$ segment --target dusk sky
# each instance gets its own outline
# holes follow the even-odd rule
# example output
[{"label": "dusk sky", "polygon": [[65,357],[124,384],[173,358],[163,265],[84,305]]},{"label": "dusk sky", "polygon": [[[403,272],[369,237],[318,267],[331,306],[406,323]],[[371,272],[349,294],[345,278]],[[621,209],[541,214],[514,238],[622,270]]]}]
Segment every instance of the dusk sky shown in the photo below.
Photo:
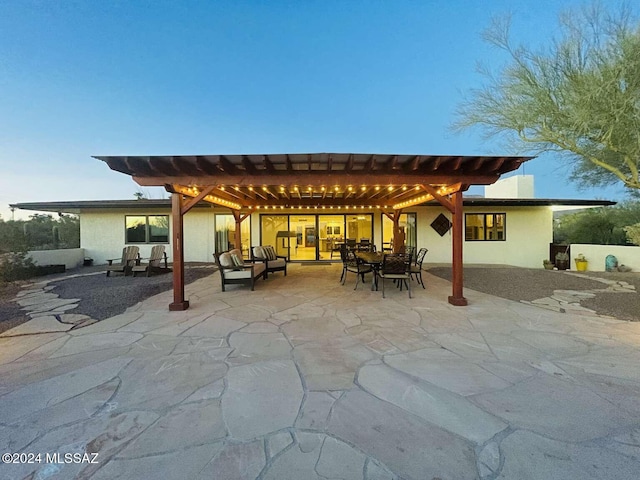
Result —
[{"label": "dusk sky", "polygon": [[[558,11],[584,2],[550,0],[312,1],[112,1],[0,0],[0,216],[11,219],[8,203],[73,200],[130,199],[139,188],[128,176],[113,171],[91,155],[161,155],[335,152],[463,155],[513,154],[497,140],[486,141],[478,130],[456,135],[449,130],[457,107],[468,89],[481,86],[483,78],[475,72],[478,61],[497,70],[507,58],[480,40],[493,16],[513,13],[512,38],[527,45],[545,45],[556,32]],[[525,163],[525,173],[535,175],[537,198],[590,198],[623,199],[622,188],[579,191],[566,181],[568,166],[550,155]],[[161,189],[144,189],[151,199],[169,196]],[[34,212],[16,211],[16,218],[25,218]]]}]

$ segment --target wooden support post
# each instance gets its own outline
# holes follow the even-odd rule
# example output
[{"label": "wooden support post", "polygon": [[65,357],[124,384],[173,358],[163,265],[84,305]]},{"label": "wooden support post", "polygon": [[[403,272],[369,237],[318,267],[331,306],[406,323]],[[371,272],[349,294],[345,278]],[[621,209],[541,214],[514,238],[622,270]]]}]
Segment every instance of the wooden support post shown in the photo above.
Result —
[{"label": "wooden support post", "polygon": [[236,249],[242,250],[241,226],[241,224],[251,213],[247,213],[243,215],[237,210],[231,210],[235,220],[235,236],[234,240]]},{"label": "wooden support post", "polygon": [[185,300],[184,295],[185,286],[184,285],[184,259],[183,228],[182,195],[177,193],[172,193],[172,210],[173,270],[173,292],[174,300],[169,306],[169,311],[181,311],[189,308],[189,301]]},{"label": "wooden support post", "polygon": [[395,210],[392,218],[393,222],[393,244],[392,248],[394,253],[398,253],[402,252],[405,244],[405,234],[399,224],[400,217],[402,210]]},{"label": "wooden support post", "polygon": [[452,258],[452,296],[448,296],[449,303],[456,306],[467,306],[467,301],[463,294],[463,214],[463,198],[462,191],[457,191],[454,195],[453,203],[454,205],[453,219]]}]

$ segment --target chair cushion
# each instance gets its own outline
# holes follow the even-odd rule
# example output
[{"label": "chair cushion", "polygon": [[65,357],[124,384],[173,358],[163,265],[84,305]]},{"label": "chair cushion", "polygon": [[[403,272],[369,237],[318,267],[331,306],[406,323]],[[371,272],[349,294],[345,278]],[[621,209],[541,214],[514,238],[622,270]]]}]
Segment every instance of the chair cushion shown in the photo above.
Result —
[{"label": "chair cushion", "polygon": [[286,263],[285,259],[281,258],[280,258],[273,260],[269,260],[267,263],[267,267],[270,268],[281,268],[285,267]]},{"label": "chair cushion", "polygon": [[244,269],[242,270],[226,270],[225,273],[225,278],[228,279],[247,279],[251,278],[251,270],[249,269]]},{"label": "chair cushion", "polygon": [[232,259],[231,254],[230,252],[224,252],[226,253],[222,253],[219,257],[220,265],[223,267],[227,268],[231,268],[235,266],[235,265]]},{"label": "chair cushion", "polygon": [[266,259],[266,254],[262,246],[254,246],[253,249],[253,256],[256,258],[262,259]]},{"label": "chair cushion", "polygon": [[[251,278],[252,268],[245,268],[241,270],[227,269],[224,270],[224,274],[225,278],[230,279],[246,279]],[[266,268],[264,263],[254,263],[253,266],[253,273],[255,277],[257,277],[263,274]]]}]

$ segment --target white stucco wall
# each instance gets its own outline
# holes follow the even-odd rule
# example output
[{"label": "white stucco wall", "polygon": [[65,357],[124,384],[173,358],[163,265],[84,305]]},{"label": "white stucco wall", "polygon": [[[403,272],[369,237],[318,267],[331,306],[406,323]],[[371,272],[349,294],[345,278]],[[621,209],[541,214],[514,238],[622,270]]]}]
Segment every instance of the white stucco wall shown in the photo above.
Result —
[{"label": "white stucco wall", "polygon": [[571,251],[572,256],[571,263],[571,268],[575,270],[575,257],[582,253],[588,261],[588,265],[587,269],[590,271],[605,271],[605,259],[607,255],[614,255],[617,259],[619,265],[623,264],[629,267],[636,272],[640,271],[640,246],[595,245],[585,244],[571,244]]},{"label": "white stucco wall", "polygon": [[[94,259],[94,264],[106,264],[108,259],[120,258],[125,245],[125,215],[170,215],[170,209],[162,210],[127,212],[120,210],[83,212],[80,216],[81,246],[85,251],[85,256]],[[193,210],[184,216],[184,231],[185,261],[192,262],[213,262],[212,253],[214,249],[214,210]],[[140,247],[140,256],[149,257],[153,244],[133,244]],[[172,227],[170,222],[169,243],[165,244],[168,257],[172,259],[172,248],[171,235]]]},{"label": "white stucco wall", "polygon": [[70,269],[82,266],[85,256],[83,248],[77,248],[75,249],[63,249],[49,250],[29,251],[28,254],[35,264],[39,266],[56,265],[65,265],[66,269]]},{"label": "white stucco wall", "polygon": [[[549,245],[553,240],[551,207],[465,207],[464,213],[506,213],[506,241],[463,241],[463,257],[465,263],[491,264],[502,264],[533,268],[542,268],[542,260],[548,257]],[[435,218],[442,212],[451,222],[452,216],[448,211],[439,207],[416,208],[418,231],[418,248],[425,247],[429,249],[425,262],[430,263],[450,263],[452,258],[452,235],[451,230],[442,237],[430,226]]]},{"label": "white stucco wall", "polygon": [[[552,212],[550,207],[465,207],[465,213],[506,213],[506,240],[491,242],[464,242],[464,261],[468,263],[505,264],[525,267],[542,268],[542,260],[548,256],[549,244],[552,240]],[[80,216],[81,230],[81,245],[85,250],[85,256],[93,258],[96,264],[104,264],[108,258],[119,258],[125,243],[125,215],[171,214],[169,209],[144,212],[102,211],[83,212]],[[229,214],[227,209],[194,209],[184,216],[185,240],[185,261],[213,262],[212,253],[215,247],[215,214]],[[417,246],[429,248],[425,263],[451,263],[451,231],[442,237],[429,226],[441,212],[451,219],[451,214],[441,207],[417,207],[407,211],[417,213]],[[251,245],[260,244],[260,217],[258,211],[246,220],[251,222]],[[381,248],[381,213],[377,210],[374,214],[374,243]],[[139,244],[142,257],[149,256],[152,245]],[[299,210],[285,210],[276,214],[298,214]],[[167,246],[167,253],[170,259],[172,255],[170,242]]]}]

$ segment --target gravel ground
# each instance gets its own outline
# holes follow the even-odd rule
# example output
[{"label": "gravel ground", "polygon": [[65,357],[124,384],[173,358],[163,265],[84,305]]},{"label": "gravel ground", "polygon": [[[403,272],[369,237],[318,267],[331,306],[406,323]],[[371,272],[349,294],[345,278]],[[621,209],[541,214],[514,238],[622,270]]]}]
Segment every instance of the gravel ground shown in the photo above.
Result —
[{"label": "gravel ground", "polygon": [[21,310],[19,305],[12,301],[20,290],[22,285],[24,282],[13,282],[15,283],[0,284],[0,333],[12,328],[28,320]]},{"label": "gravel ground", "polygon": [[[597,281],[579,277],[558,271],[550,271],[542,269],[531,269],[508,267],[465,267],[464,272],[464,287],[492,295],[517,301],[524,300],[531,301],[553,295],[554,290],[594,290],[606,288],[604,284]],[[584,272],[587,276],[616,280],[622,280],[636,286],[636,293],[597,293],[594,298],[583,300],[581,305],[603,315],[610,315],[620,319],[635,321],[640,321],[640,273],[598,272]],[[451,267],[433,267],[428,269],[429,273],[451,281]]]},{"label": "gravel ground", "polygon": [[[127,308],[147,298],[172,288],[172,273],[165,273],[149,277],[139,276],[135,277],[119,275],[106,276],[106,274],[92,275],[51,282],[55,287],[51,292],[62,298],[81,298],[78,308],[69,312],[88,315],[94,319],[101,320],[123,313]],[[186,266],[185,267],[185,285],[200,278],[210,275],[215,271],[213,266]]]},{"label": "gravel ground", "polygon": [[[76,273],[84,274],[104,271],[104,267],[97,266],[84,268],[76,271],[70,270],[63,274],[33,278],[33,282],[45,280],[55,287],[51,292],[62,298],[81,298],[78,307],[68,312],[88,315],[95,319],[100,320],[122,313],[129,307],[147,298],[172,288],[172,273],[158,274],[148,278],[143,276],[136,277],[124,276],[116,274],[108,277],[103,273],[95,275],[85,275],[69,279],[63,280],[64,277]],[[27,321],[28,319],[13,300],[25,282],[6,284],[0,287],[0,333]],[[215,272],[213,265],[185,265],[185,284],[190,283],[200,278],[210,275]]]}]

